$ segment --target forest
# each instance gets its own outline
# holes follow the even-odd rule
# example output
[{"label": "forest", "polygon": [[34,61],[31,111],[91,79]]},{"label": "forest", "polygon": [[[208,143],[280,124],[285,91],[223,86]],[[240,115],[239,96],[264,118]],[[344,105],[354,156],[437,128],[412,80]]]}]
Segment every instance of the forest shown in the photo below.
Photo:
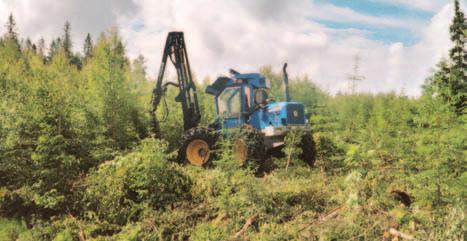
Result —
[{"label": "forest", "polygon": [[[286,138],[285,157],[272,157],[266,160],[271,169],[259,174],[257,169],[244,167],[233,161],[231,143],[227,137],[220,144],[213,165],[205,168],[192,165],[183,165],[174,161],[183,127],[181,109],[174,100],[176,90],[169,91],[167,98],[170,113],[161,125],[163,139],[157,139],[150,135],[150,104],[154,80],[149,77],[144,56],[130,60],[117,28],[112,28],[96,38],[88,34],[82,47],[74,48],[70,32],[72,25],[65,22],[62,35],[47,44],[42,38],[37,43],[19,36],[13,14],[4,19],[6,32],[0,39],[0,240],[35,240],[369,240],[464,240],[467,229],[465,223],[467,172],[465,159],[466,149],[467,49],[466,45],[467,21],[456,0],[455,16],[450,27],[452,46],[448,58],[441,60],[426,77],[421,97],[409,97],[403,93],[340,93],[332,95],[321,89],[306,75],[289,80],[292,100],[304,103],[316,148],[316,162],[312,168],[299,159],[299,151],[292,135]],[[203,91],[212,80],[198,80],[198,95],[203,114],[202,125],[208,125],[216,118],[212,98]],[[283,99],[281,70],[266,65],[258,70],[271,81],[274,100]]]}]

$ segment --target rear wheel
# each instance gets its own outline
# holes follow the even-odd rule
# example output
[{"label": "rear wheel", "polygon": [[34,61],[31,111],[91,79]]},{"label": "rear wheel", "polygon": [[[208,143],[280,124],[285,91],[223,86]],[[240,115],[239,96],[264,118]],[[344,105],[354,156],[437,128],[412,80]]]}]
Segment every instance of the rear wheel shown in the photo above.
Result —
[{"label": "rear wheel", "polygon": [[312,136],[310,133],[306,133],[302,136],[302,140],[300,144],[300,148],[302,149],[302,153],[300,156],[301,159],[310,166],[313,167],[316,159],[316,149],[314,141]]},{"label": "rear wheel", "polygon": [[183,163],[189,163],[195,165],[201,166],[206,164],[214,157],[212,152],[217,139],[215,134],[211,129],[205,128],[196,127],[189,130],[183,135],[180,146],[179,151],[179,160]]},{"label": "rear wheel", "polygon": [[243,126],[235,137],[233,143],[233,149],[234,159],[242,165],[258,164],[264,160],[266,152],[265,149],[264,140],[261,132],[255,129],[250,126]]}]

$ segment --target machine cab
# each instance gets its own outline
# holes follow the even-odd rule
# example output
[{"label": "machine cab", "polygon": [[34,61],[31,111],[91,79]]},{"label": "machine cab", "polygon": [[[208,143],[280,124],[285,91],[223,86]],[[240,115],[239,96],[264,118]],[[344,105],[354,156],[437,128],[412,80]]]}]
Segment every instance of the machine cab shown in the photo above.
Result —
[{"label": "machine cab", "polygon": [[268,97],[269,87],[264,77],[258,74],[233,74],[233,78],[223,77],[218,78],[215,82],[206,89],[207,93],[215,96],[216,110],[219,118],[222,123],[222,127],[227,128],[234,128],[249,123],[250,114],[259,108],[258,107],[265,105]]}]

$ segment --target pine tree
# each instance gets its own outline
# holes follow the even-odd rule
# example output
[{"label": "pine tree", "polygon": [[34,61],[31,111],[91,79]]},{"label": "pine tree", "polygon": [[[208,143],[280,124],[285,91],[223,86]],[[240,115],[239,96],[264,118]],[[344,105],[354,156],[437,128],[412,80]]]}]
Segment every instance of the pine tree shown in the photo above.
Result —
[{"label": "pine tree", "polygon": [[7,31],[5,35],[4,40],[6,42],[10,42],[16,50],[20,51],[20,46],[18,38],[17,30],[16,26],[16,22],[12,14],[10,14],[8,20],[6,24]]},{"label": "pine tree", "polygon": [[47,58],[47,62],[51,62],[52,58],[57,54],[62,44],[62,41],[60,37],[52,41],[49,48],[49,52]]},{"label": "pine tree", "polygon": [[27,38],[25,42],[24,41],[24,46],[23,48],[28,51],[34,51],[35,53],[35,48],[34,50],[35,47],[30,39],[31,38]]},{"label": "pine tree", "polygon": [[141,86],[145,83],[146,79],[146,61],[143,55],[140,55],[132,62],[131,67],[131,71],[130,75],[131,79],[131,86],[136,90],[140,89]]},{"label": "pine tree", "polygon": [[16,31],[16,22],[12,14],[10,14],[8,20],[7,25],[6,23],[7,30],[6,37],[18,41],[18,37]]},{"label": "pine tree", "polygon": [[425,93],[430,96],[435,96],[440,98],[451,105],[458,114],[465,112],[465,107],[467,99],[467,85],[466,81],[467,57],[467,51],[465,45],[467,28],[466,19],[461,9],[460,9],[458,0],[455,0],[455,15],[452,23],[450,27],[450,31],[451,39],[454,45],[449,54],[449,60],[442,60],[433,75],[426,79],[426,83],[423,88]]},{"label": "pine tree", "polygon": [[93,48],[93,44],[92,39],[90,33],[88,33],[85,39],[83,48],[84,58],[85,61],[91,57],[92,55]]},{"label": "pine tree", "polygon": [[37,44],[37,53],[43,60],[45,57],[45,42],[44,38],[40,38]]},{"label": "pine tree", "polygon": [[[458,0],[455,0],[455,14],[452,25],[450,27],[451,41],[454,43],[454,47],[450,51],[450,57],[453,62],[454,68],[461,70],[467,69],[467,52],[465,48],[466,37],[467,23],[464,14],[460,8]],[[462,71],[462,77],[465,78],[465,71]]]},{"label": "pine tree", "polygon": [[467,99],[467,77],[466,73],[467,67],[467,58],[466,39],[467,21],[459,5],[459,1],[455,0],[455,15],[452,24],[450,28],[451,39],[455,46],[450,50],[450,58],[452,62],[451,71],[451,79],[449,87],[451,94],[451,101],[457,112],[460,113],[464,112],[465,107]]},{"label": "pine tree", "polygon": [[64,27],[64,32],[63,37],[62,35],[63,40],[59,46],[64,50],[66,57],[70,60],[70,64],[74,65],[80,69],[81,69],[82,65],[80,56],[73,54],[72,48],[73,46],[71,34],[71,24],[67,21],[66,20]]},{"label": "pine tree", "polygon": [[21,82],[20,80],[27,78],[27,64],[22,53],[20,44],[18,41],[18,35],[16,31],[16,24],[13,15],[10,15],[7,22],[5,26],[7,30],[0,45],[0,75],[2,75],[2,81],[1,86],[7,88],[18,88]]},{"label": "pine tree", "polygon": [[71,29],[71,26],[69,22],[67,20],[64,27],[64,31],[63,38],[62,47],[64,50],[68,58],[71,58],[72,56],[72,42],[70,33]]},{"label": "pine tree", "polygon": [[450,93],[449,89],[444,87],[449,85],[450,77],[450,67],[446,59],[442,59],[436,66],[436,70],[432,76],[428,77],[426,81],[427,83],[422,86],[423,92],[424,90],[425,95],[432,96],[438,96],[445,100],[449,98]]}]

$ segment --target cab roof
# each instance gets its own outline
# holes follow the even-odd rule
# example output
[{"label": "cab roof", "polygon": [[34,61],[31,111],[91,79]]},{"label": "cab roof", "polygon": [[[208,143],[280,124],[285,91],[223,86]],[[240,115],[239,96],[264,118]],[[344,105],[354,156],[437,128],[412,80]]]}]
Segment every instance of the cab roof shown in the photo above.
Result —
[{"label": "cab roof", "polygon": [[244,74],[238,73],[234,73],[231,78],[229,77],[222,76],[218,78],[210,85],[206,89],[206,93],[216,96],[220,94],[225,88],[236,85],[240,84],[244,84],[252,86],[254,88],[268,88],[265,77],[260,74],[256,73],[248,73]]}]

